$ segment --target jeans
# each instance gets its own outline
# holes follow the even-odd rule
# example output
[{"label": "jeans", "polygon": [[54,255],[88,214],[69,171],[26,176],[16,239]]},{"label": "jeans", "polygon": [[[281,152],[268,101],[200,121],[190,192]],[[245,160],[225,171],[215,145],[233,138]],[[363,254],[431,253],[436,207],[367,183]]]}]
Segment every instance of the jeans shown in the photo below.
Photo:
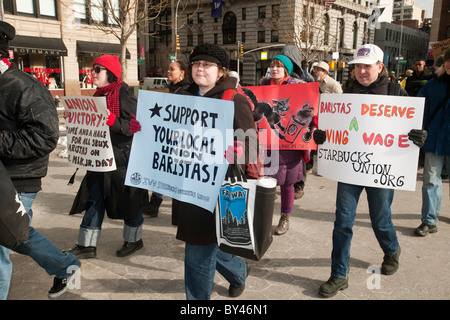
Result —
[{"label": "jeans", "polygon": [[186,243],[185,250],[185,282],[186,298],[189,300],[209,300],[213,285],[215,272],[216,269],[231,285],[238,286],[244,284],[247,276],[246,265],[244,261],[240,258],[231,254],[226,253],[220,250],[217,244],[205,245],[194,245]]},{"label": "jeans", "polygon": [[425,154],[423,175],[422,198],[422,222],[430,225],[434,225],[438,222],[438,218],[440,211],[442,199],[442,183],[441,174],[444,166],[446,163],[447,171],[450,167],[450,156],[434,155],[436,154],[427,152]]},{"label": "jeans", "polygon": [[353,234],[352,228],[354,223],[357,207],[360,195],[363,189],[366,189],[371,223],[376,237],[385,255],[393,255],[398,249],[399,245],[395,229],[392,222],[390,205],[391,206],[394,194],[394,190],[353,185],[339,182],[337,190],[336,209],[336,219],[334,224],[333,237],[332,264],[332,268],[331,275],[338,278],[347,278],[349,271],[350,247]]},{"label": "jeans", "polygon": [[[75,265],[79,267],[81,264],[77,257],[69,253],[64,253],[49,240],[31,226],[29,226],[29,239],[12,250],[16,252],[30,257],[50,275],[54,275],[60,279],[66,276],[68,267]],[[12,263],[9,257],[9,249],[0,245],[0,300],[6,300],[8,294],[12,272]],[[37,193],[18,193],[20,199],[27,213],[30,217],[30,223],[31,225],[32,211],[31,207]]]},{"label": "jeans", "polygon": [[[78,237],[77,244],[83,246],[96,246],[100,236],[101,228],[105,213],[105,209],[102,192],[100,186],[100,184],[97,180],[91,187],[89,197],[86,206],[86,211],[81,223]],[[124,224],[123,235],[124,241],[134,243],[142,238],[142,225],[143,223],[142,208],[138,212],[138,217],[131,219],[124,219]]]}]

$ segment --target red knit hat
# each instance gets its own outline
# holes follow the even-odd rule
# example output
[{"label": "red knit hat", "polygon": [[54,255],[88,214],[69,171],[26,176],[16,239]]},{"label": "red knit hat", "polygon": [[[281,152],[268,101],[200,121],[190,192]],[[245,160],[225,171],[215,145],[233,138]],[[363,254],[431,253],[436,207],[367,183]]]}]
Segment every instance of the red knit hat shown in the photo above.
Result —
[{"label": "red knit hat", "polygon": [[93,65],[93,66],[98,65],[100,65],[104,67],[110,71],[118,78],[120,78],[121,74],[121,65],[117,56],[109,55],[103,55],[94,60]]}]

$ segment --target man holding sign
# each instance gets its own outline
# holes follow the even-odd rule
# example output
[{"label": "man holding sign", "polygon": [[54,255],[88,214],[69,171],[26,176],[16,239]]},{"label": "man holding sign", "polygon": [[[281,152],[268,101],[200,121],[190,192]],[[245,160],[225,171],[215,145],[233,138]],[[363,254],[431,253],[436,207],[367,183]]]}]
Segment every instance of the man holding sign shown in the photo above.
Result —
[{"label": "man holding sign", "polygon": [[[320,287],[319,294],[325,297],[332,297],[340,290],[346,289],[348,285],[349,262],[350,256],[350,246],[353,233],[352,229],[361,192],[366,189],[369,207],[369,213],[375,235],[384,253],[384,258],[381,268],[381,272],[386,275],[391,275],[397,271],[399,264],[400,247],[397,238],[396,232],[391,219],[391,206],[394,194],[394,189],[345,183],[339,180],[336,201],[336,215],[333,233],[332,270],[330,279]],[[383,62],[384,52],[374,44],[365,44],[357,50],[350,64],[355,64],[355,72],[356,80],[354,85],[346,89],[346,93],[361,94],[407,96],[406,92],[396,83],[390,84]],[[422,130],[411,130],[408,136],[419,148],[423,145],[426,138],[426,132]],[[333,138],[327,129],[328,133],[322,128],[314,131],[314,140],[318,145],[323,143],[327,140],[331,143]],[[344,113],[348,111],[348,105],[339,109]],[[319,114],[319,128],[321,118]],[[358,126],[354,122],[353,127]]]}]

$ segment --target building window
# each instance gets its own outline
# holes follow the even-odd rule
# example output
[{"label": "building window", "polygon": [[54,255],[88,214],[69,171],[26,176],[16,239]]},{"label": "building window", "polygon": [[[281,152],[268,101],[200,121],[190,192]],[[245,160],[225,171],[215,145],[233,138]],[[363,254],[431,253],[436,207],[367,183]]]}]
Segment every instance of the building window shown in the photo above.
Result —
[{"label": "building window", "polygon": [[246,20],[246,8],[242,8],[242,20]]},{"label": "building window", "polygon": [[56,0],[3,0],[3,9],[5,13],[16,15],[20,15],[33,16],[37,18],[42,18],[57,19]]},{"label": "building window", "polygon": [[279,32],[276,30],[272,30],[271,33],[271,42],[275,42],[275,43],[279,41]]},{"label": "building window", "polygon": [[265,31],[258,31],[257,42],[260,43],[265,43]]},{"label": "building window", "polygon": [[265,19],[266,17],[266,7],[264,6],[259,6],[258,9],[258,19]]},{"label": "building window", "polygon": [[244,43],[246,42],[246,33],[245,32],[241,32],[241,42]]},{"label": "building window", "polygon": [[187,16],[187,23],[188,25],[192,25],[193,24],[193,20],[192,13],[188,13]]},{"label": "building window", "polygon": [[199,12],[197,15],[198,24],[203,24],[204,22],[204,14],[203,12]]},{"label": "building window", "polygon": [[236,16],[233,12],[228,12],[224,15],[222,27],[223,39],[223,44],[232,44],[236,43],[236,25],[237,21]]},{"label": "building window", "polygon": [[272,19],[279,19],[280,15],[280,5],[278,4],[276,5],[272,5]]},{"label": "building window", "polygon": [[358,26],[356,20],[353,25],[353,30],[352,34],[353,34],[352,48],[355,49],[357,48],[358,32]]},{"label": "building window", "polygon": [[325,28],[324,37],[324,45],[329,45],[330,26],[330,19],[328,15],[326,14],[324,17],[324,30]]}]

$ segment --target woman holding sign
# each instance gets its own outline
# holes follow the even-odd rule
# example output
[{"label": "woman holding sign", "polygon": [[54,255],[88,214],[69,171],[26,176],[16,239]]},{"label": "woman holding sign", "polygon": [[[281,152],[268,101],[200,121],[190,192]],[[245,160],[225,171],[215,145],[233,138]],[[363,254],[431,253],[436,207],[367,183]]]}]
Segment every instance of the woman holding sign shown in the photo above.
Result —
[{"label": "woman holding sign", "polygon": [[[399,266],[400,248],[396,232],[391,216],[391,206],[394,196],[394,190],[382,188],[364,186],[338,182],[336,201],[335,221],[332,238],[333,242],[331,272],[329,280],[319,287],[319,294],[324,297],[332,297],[340,290],[348,288],[348,280],[351,242],[353,234],[353,226],[360,195],[365,188],[369,209],[369,214],[373,230],[384,255],[383,261],[381,265],[381,273],[385,275],[392,275],[397,271]],[[390,82],[385,68],[383,64],[384,53],[378,46],[371,44],[365,44],[356,51],[354,58],[349,64],[355,64],[355,80],[352,86],[346,88],[345,93],[402,96],[407,95],[398,83]],[[409,137],[417,146],[421,147],[425,141],[426,133],[421,130],[411,130]],[[326,139],[325,127],[315,130],[313,136],[315,141],[318,145],[324,143]]]},{"label": "woman holding sign", "polygon": [[111,138],[117,170],[106,172],[87,171],[73,204],[70,214],[86,211],[80,226],[77,244],[69,251],[81,258],[92,258],[96,256],[96,248],[99,238],[105,211],[110,219],[124,219],[125,224],[123,232],[124,244],[115,254],[120,257],[129,255],[143,247],[142,237],[142,205],[148,201],[148,194],[146,190],[123,185],[134,132],[140,131],[140,125],[135,116],[137,107],[137,102],[136,98],[128,86],[121,78],[121,67],[118,56],[104,55],[94,60],[92,71],[94,84],[98,88],[93,96],[106,96],[108,112],[107,124],[110,128]]},{"label": "woman holding sign", "polygon": [[[281,191],[281,214],[278,225],[275,229],[275,234],[282,235],[288,231],[290,214],[292,210],[295,197],[295,193],[294,184],[303,180],[303,157],[302,150],[279,150],[279,166],[277,172],[272,176],[276,179]],[[291,76],[293,69],[293,65],[291,61],[287,56],[281,55],[276,55],[271,62],[271,79],[265,79],[261,85],[282,85],[299,83],[299,80]],[[269,149],[267,153],[271,152]]]},{"label": "woman holding sign", "polygon": [[[200,207],[173,199],[172,204],[173,215],[177,218],[177,239],[181,240],[186,242],[185,253],[185,286],[187,299],[200,299],[205,300],[210,298],[216,268],[229,282],[229,295],[236,298],[244,291],[247,274],[246,263],[239,257],[221,251],[217,244],[214,214]],[[228,54],[225,50],[213,44],[201,44],[194,48],[190,56],[192,85],[186,90],[185,94],[221,99],[226,89],[235,89],[235,83],[227,74],[227,70],[230,66]],[[233,98],[234,106],[234,129],[242,129],[246,131],[250,129],[255,129],[251,108],[246,98],[236,93]],[[236,154],[242,154],[242,148],[236,148]],[[252,147],[257,148],[255,140],[253,144],[249,143]]]}]

